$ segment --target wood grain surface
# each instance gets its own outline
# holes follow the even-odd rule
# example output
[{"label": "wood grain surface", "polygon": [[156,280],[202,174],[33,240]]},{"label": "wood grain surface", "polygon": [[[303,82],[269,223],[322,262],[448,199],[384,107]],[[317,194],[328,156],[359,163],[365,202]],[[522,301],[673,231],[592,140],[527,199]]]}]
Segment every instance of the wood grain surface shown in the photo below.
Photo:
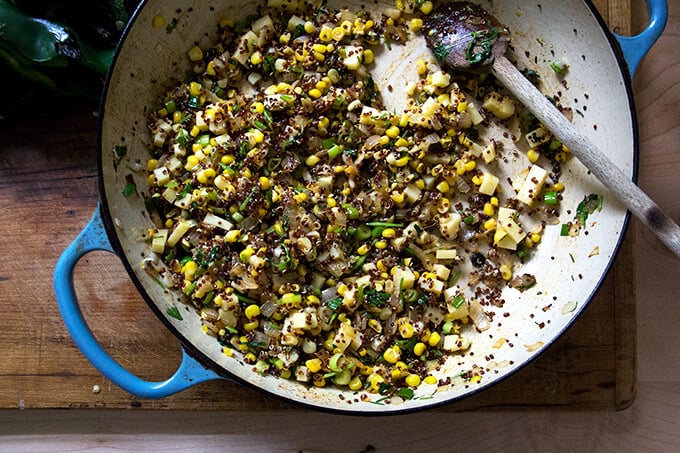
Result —
[{"label": "wood grain surface", "polygon": [[[82,228],[97,204],[95,120],[90,109],[81,107],[13,124],[0,132],[0,249],[5,260],[0,270],[1,317],[0,407],[35,409],[0,411],[0,449],[8,451],[81,451],[85,450],[116,451],[436,451],[468,449],[509,452],[552,451],[680,452],[680,311],[676,303],[680,294],[679,262],[648,232],[633,220],[623,251],[597,298],[567,335],[534,364],[480,398],[455,407],[411,415],[372,419],[321,414],[304,410],[291,410],[280,402],[241,387],[220,383],[203,384],[180,399],[141,402],[112,386],[93,369],[74,346],[58,316],[51,285],[51,273],[57,256]],[[676,57],[680,44],[680,0],[669,0],[670,21],[664,35],[640,65],[634,87],[640,130],[641,147],[639,183],[675,219],[680,221],[680,110],[680,63]],[[96,335],[125,366],[149,379],[166,377],[180,359],[177,344],[140,302],[115,257],[94,252],[77,266],[78,294],[94,296],[82,308]],[[595,2],[617,32],[629,33],[631,13],[635,31],[646,21],[644,3],[612,0]],[[233,396],[228,404],[216,399],[223,392]],[[175,409],[173,410],[107,410],[102,408]],[[82,407],[86,409],[40,410],[40,408]],[[92,393],[94,384],[102,387],[99,394]],[[462,414],[441,414],[461,410]]]}]

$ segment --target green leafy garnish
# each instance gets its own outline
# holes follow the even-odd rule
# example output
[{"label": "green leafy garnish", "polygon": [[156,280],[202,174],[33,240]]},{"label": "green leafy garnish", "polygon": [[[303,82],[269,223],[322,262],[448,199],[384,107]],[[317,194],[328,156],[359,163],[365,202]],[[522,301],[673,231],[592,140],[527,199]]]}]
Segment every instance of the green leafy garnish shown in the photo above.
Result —
[{"label": "green leafy garnish", "polygon": [[183,320],[182,316],[177,307],[173,305],[166,310],[166,313],[171,317],[178,320]]}]

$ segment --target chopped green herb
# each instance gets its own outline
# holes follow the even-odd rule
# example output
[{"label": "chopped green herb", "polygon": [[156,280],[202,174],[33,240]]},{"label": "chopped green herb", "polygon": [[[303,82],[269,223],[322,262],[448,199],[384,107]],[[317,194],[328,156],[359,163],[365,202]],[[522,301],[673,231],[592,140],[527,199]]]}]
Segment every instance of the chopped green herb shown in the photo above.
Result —
[{"label": "chopped green herb", "polygon": [[173,305],[166,310],[166,313],[171,317],[178,320],[183,320],[182,316],[177,307]]}]

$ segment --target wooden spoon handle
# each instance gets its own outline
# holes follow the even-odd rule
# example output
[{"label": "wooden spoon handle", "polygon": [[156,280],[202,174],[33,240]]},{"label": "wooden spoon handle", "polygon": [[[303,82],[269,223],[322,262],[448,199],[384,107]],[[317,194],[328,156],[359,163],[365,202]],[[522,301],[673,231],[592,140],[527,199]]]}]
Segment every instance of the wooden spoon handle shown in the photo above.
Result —
[{"label": "wooden spoon handle", "polygon": [[497,56],[492,66],[496,78],[558,138],[568,147],[571,151],[614,195],[660,239],[663,244],[677,256],[680,257],[680,228],[668,215],[664,213],[654,201],[625,175],[615,164],[582,133],[533,85],[523,75],[505,56]]}]

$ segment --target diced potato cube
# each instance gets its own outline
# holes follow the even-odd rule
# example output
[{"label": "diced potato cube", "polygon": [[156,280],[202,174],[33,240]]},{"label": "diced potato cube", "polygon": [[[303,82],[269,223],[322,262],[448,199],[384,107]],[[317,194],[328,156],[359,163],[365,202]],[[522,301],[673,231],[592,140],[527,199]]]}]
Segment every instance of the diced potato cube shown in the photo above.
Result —
[{"label": "diced potato cube", "polygon": [[526,232],[516,223],[515,218],[517,211],[509,208],[501,207],[498,212],[497,228],[506,232],[515,243],[519,243],[526,235]]},{"label": "diced potato cube", "polygon": [[533,148],[547,142],[551,139],[551,133],[546,129],[542,127],[539,127],[526,134],[525,136],[530,148]]},{"label": "diced potato cube", "polygon": [[515,113],[515,103],[511,98],[502,95],[496,91],[492,91],[485,96],[482,106],[493,114],[498,118],[502,120],[507,119]]},{"label": "diced potato cube", "polygon": [[341,322],[339,327],[333,340],[333,346],[338,349],[343,353],[347,348],[355,339],[356,335],[355,330],[351,325],[344,322]]},{"label": "diced potato cube", "polygon": [[421,191],[418,187],[411,183],[408,183],[404,190],[404,194],[405,198],[409,203],[413,203],[417,201],[420,197],[421,193]]},{"label": "diced potato cube", "polygon": [[442,216],[438,219],[438,223],[439,229],[441,233],[445,238],[449,239],[453,239],[457,234],[459,230],[462,219],[461,215],[456,212],[451,212]]},{"label": "diced potato cube", "polygon": [[162,229],[154,232],[152,239],[152,243],[151,247],[153,252],[160,254],[164,252],[167,239],[168,235],[168,229]]},{"label": "diced potato cube", "polygon": [[409,289],[414,287],[415,279],[415,275],[410,268],[405,267],[401,266],[394,269],[393,279],[396,285],[401,284],[401,289]]},{"label": "diced potato cube", "polygon": [[494,194],[499,183],[499,178],[492,174],[487,172],[483,173],[483,180],[479,187],[479,192],[486,195],[490,196]]},{"label": "diced potato cube", "polygon": [[434,116],[438,110],[439,110],[440,106],[436,100],[432,97],[428,97],[428,99],[422,104],[421,109],[422,114],[426,117],[430,118]]},{"label": "diced potato cube", "polygon": [[458,254],[456,249],[438,249],[436,252],[436,259],[441,260],[454,260],[458,258]]},{"label": "diced potato cube", "polygon": [[159,186],[165,185],[170,179],[170,173],[167,168],[165,166],[158,168],[154,169],[154,174],[156,181]]},{"label": "diced potato cube", "polygon": [[445,335],[443,341],[442,350],[449,352],[454,352],[468,349],[472,343],[468,339],[459,335],[453,334],[451,335]]},{"label": "diced potato cube", "polygon": [[482,156],[485,162],[488,164],[494,161],[496,157],[496,149],[495,142],[491,141],[484,149],[482,152]]},{"label": "diced potato cube", "polygon": [[448,267],[441,264],[434,264],[433,267],[433,271],[439,280],[446,281],[448,278],[450,274],[450,270]]},{"label": "diced potato cube", "polygon": [[518,200],[530,206],[532,205],[534,200],[540,193],[549,173],[538,165],[532,165],[532,166],[524,181],[521,185],[517,197]]},{"label": "diced potato cube", "polygon": [[427,292],[429,292],[438,295],[442,293],[444,289],[444,282],[441,281],[434,278],[430,278],[422,276],[418,279],[418,284],[420,288]]},{"label": "diced potato cube", "polygon": [[432,85],[437,87],[444,88],[450,85],[450,78],[451,78],[449,74],[443,71],[434,72],[431,77],[432,77],[431,81]]}]

